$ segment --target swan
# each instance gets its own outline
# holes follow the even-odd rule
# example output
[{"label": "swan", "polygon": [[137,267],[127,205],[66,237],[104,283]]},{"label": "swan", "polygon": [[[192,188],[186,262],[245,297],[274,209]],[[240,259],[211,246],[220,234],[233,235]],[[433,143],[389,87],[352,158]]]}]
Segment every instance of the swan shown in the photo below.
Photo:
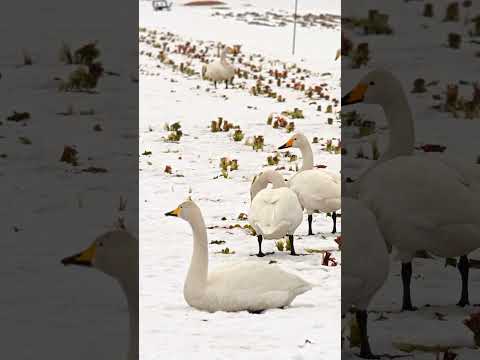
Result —
[{"label": "swan", "polygon": [[316,210],[326,213],[332,213],[333,226],[332,233],[336,233],[336,220],[337,216],[336,211],[340,209],[341,203],[341,177],[322,169],[314,169],[313,156],[312,149],[306,136],[301,133],[296,133],[283,145],[277,149],[297,148],[301,151],[303,160],[302,167],[299,172],[292,177],[289,181],[289,186],[297,195],[301,204],[308,212],[309,235],[313,235],[312,227],[313,213]]},{"label": "swan", "polygon": [[[303,214],[303,210],[295,193],[289,188],[282,175],[278,172],[274,170],[266,170],[254,178],[251,187],[251,198],[252,200],[248,218],[251,225],[256,231],[259,245],[259,251],[257,256],[262,257],[266,255],[262,252],[261,244],[263,239],[278,239],[288,235],[291,247],[291,255],[296,255],[294,247],[294,232],[302,222]],[[266,188],[269,183],[274,186],[270,189]]]},{"label": "swan", "polygon": [[340,247],[342,254],[342,318],[353,308],[359,326],[361,343],[360,358],[377,358],[371,351],[367,331],[367,310],[372,299],[385,282],[389,273],[389,256],[385,242],[377,226],[376,219],[372,212],[365,207],[360,201],[345,196],[342,200],[342,212],[344,216],[342,227],[342,238]]},{"label": "swan", "polygon": [[210,312],[222,311],[231,312],[246,311],[257,313],[268,309],[288,307],[297,296],[311,290],[312,285],[294,274],[286,272],[276,265],[260,263],[249,261],[223,267],[213,272],[208,272],[208,244],[206,228],[200,208],[190,199],[181,204],[174,210],[164,215],[182,218],[188,222],[192,228],[193,234],[193,254],[184,287],[184,298],[189,305],[199,310]]},{"label": "swan", "polygon": [[468,253],[480,247],[480,205],[478,191],[471,184],[472,179],[466,177],[466,171],[459,171],[460,167],[449,166],[447,161],[427,156],[413,156],[415,136],[412,115],[404,92],[400,83],[391,73],[384,70],[374,70],[366,75],[353,90],[342,98],[342,106],[358,103],[375,104],[383,108],[390,130],[389,147],[373,167],[369,168],[353,185],[354,189],[353,193],[367,205],[375,214],[378,224],[387,243],[396,247],[398,251],[398,259],[402,262],[403,310],[416,310],[412,305],[410,287],[412,272],[412,260],[419,249],[441,257],[461,257],[458,266],[462,281],[462,289],[458,306],[469,305],[468,283],[469,267]]},{"label": "swan", "polygon": [[225,81],[226,87],[228,90],[228,83],[232,82],[235,74],[235,70],[234,66],[229,63],[226,58],[226,53],[232,53],[232,49],[229,47],[224,47],[220,54],[220,58],[202,67],[202,75],[204,79],[210,80],[214,82],[215,88],[217,88],[217,82]]},{"label": "swan", "polygon": [[128,232],[123,230],[116,230],[107,232],[99,236],[95,240],[87,249],[82,252],[65,258],[61,261],[64,266],[75,265],[93,267],[101,271],[114,278],[118,281],[126,296],[128,304],[130,329],[130,337],[128,357],[129,360],[138,360],[139,353],[138,326],[138,278],[139,274],[138,269],[138,240]]}]

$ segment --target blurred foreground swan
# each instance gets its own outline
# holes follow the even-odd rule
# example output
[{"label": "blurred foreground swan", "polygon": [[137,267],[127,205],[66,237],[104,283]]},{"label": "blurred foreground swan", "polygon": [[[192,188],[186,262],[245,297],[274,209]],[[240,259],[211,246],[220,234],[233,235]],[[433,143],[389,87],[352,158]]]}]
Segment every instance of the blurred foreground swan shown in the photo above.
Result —
[{"label": "blurred foreground swan", "polygon": [[413,156],[415,138],[413,118],[405,94],[399,81],[389,71],[375,70],[366,75],[353,90],[342,98],[342,106],[361,102],[379,105],[383,108],[390,131],[389,147],[376,164],[365,172],[352,186],[352,194],[362,200],[374,213],[385,240],[399,250],[398,258],[402,261],[403,310],[414,310],[411,300],[410,287],[412,272],[412,260],[418,250],[424,250],[440,257],[461,257],[458,266],[462,280],[462,290],[458,305],[463,306],[469,304],[468,284],[469,268],[469,261],[466,254],[480,247],[480,198],[473,175],[469,176],[468,167],[452,166],[454,162],[430,156]]},{"label": "blurred foreground swan", "polygon": [[284,271],[276,265],[247,261],[222,267],[210,273],[208,269],[208,244],[206,228],[202,214],[198,206],[190,199],[181,204],[174,210],[164,215],[179,217],[185,220],[191,225],[193,233],[193,253],[190,266],[184,286],[184,298],[189,305],[197,309],[211,312],[220,311],[233,312],[240,311],[259,312],[269,309],[287,307],[299,295],[304,293],[312,288],[311,284],[297,276]]},{"label": "blurred foreground swan", "polygon": [[[289,188],[282,175],[278,172],[274,170],[266,170],[254,178],[251,187],[251,197],[252,201],[248,217],[250,223],[257,233],[259,248],[258,256],[264,256],[261,246],[263,239],[280,239],[288,235],[290,244],[291,255],[296,255],[294,244],[294,233],[302,221],[303,215],[303,211],[296,194]],[[268,184],[272,184],[273,188],[267,188]]]},{"label": "blurred foreground swan", "polygon": [[356,319],[360,330],[361,345],[360,358],[375,358],[370,349],[367,331],[367,312],[369,304],[376,293],[382,286],[386,280],[389,272],[389,257],[386,245],[377,226],[375,216],[357,200],[343,197],[342,202],[342,238],[340,248],[342,252],[342,318],[349,311],[353,309],[356,315]]},{"label": "blurred foreground swan", "polygon": [[332,233],[336,233],[336,211],[340,209],[341,203],[341,177],[322,169],[314,169],[313,153],[308,140],[302,133],[296,133],[283,145],[278,149],[297,148],[301,150],[303,160],[302,169],[289,180],[289,186],[297,195],[301,204],[306,210],[308,214],[309,235],[313,235],[312,226],[313,214],[315,210],[324,213],[332,213],[333,225]]},{"label": "blurred foreground swan", "polygon": [[226,54],[232,52],[232,49],[229,47],[224,47],[221,53],[220,58],[202,67],[202,74],[203,78],[214,82],[215,88],[217,88],[217,82],[225,82],[226,87],[228,90],[228,84],[232,82],[235,74],[235,70],[234,66],[229,63],[226,58]]},{"label": "blurred foreground swan", "polygon": [[93,267],[109,275],[118,281],[126,296],[128,304],[130,331],[130,339],[128,357],[129,360],[138,360],[139,353],[138,326],[138,278],[139,274],[138,267],[138,240],[126,231],[120,230],[108,232],[100,236],[84,251],[75,255],[62,259],[62,265],[76,265],[89,267]]}]

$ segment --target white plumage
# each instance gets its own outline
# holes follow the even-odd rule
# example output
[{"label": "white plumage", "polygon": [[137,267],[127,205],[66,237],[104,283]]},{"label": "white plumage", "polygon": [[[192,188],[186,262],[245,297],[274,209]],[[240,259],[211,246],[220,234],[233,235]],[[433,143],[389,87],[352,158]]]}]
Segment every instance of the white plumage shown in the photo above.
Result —
[{"label": "white plumage", "polygon": [[75,265],[93,267],[103,272],[116,279],[121,287],[127,299],[128,306],[130,334],[128,360],[138,360],[139,352],[138,301],[138,285],[139,277],[138,268],[139,264],[138,249],[138,239],[126,231],[120,230],[106,232],[99,236],[85,251],[63,259],[62,262],[65,265]]},{"label": "white plumage", "polygon": [[376,219],[372,212],[367,209],[360,201],[349,198],[342,198],[342,239],[341,243],[342,259],[342,317],[352,308],[355,310],[361,333],[361,357],[368,357],[371,353],[367,332],[367,310],[372,299],[387,279],[389,271],[389,258],[387,248],[382,236],[377,226]]},{"label": "white plumage", "polygon": [[402,276],[404,287],[403,309],[409,310],[413,309],[410,296],[410,281],[412,274],[411,261],[418,250],[425,250],[440,257],[451,257],[460,256],[459,268],[462,278],[462,294],[458,304],[463,306],[469,303],[468,294],[468,276],[469,266],[466,254],[480,247],[480,207],[478,185],[479,176],[472,166],[468,166],[447,158],[428,156],[413,156],[414,134],[413,119],[401,85],[390,72],[375,70],[365,76],[353,91],[346,95],[342,100],[342,105],[363,102],[382,106],[390,127],[389,149],[382,156],[379,161],[353,184],[354,192],[375,214],[378,224],[387,243],[396,247],[399,252],[398,257],[402,262]]},{"label": "white plumage", "polygon": [[[259,174],[252,183],[251,190],[252,201],[249,213],[249,221],[251,225],[255,230],[258,236],[259,250],[258,256],[263,256],[261,245],[263,239],[280,239],[288,235],[291,243],[291,254],[295,256],[295,249],[293,243],[293,236],[296,230],[301,223],[303,216],[303,211],[295,192],[288,188],[281,174],[273,170],[268,170]],[[273,184],[273,188],[266,188],[269,183]]]},{"label": "white plumage", "polygon": [[214,82],[215,88],[216,88],[218,82],[225,82],[227,88],[228,88],[228,84],[232,82],[235,74],[235,70],[234,66],[227,61],[226,56],[227,53],[231,52],[231,48],[225,47],[222,51],[219,59],[207,64],[202,67],[202,72],[203,78]]},{"label": "white plumage", "polygon": [[278,149],[295,148],[299,148],[302,154],[303,162],[301,170],[289,180],[289,186],[291,190],[295,192],[303,208],[307,211],[309,226],[309,235],[313,235],[312,226],[312,216],[315,211],[326,213],[332,212],[333,226],[332,234],[336,232],[336,211],[340,209],[341,205],[341,179],[339,175],[333,174],[323,169],[313,169],[313,153],[308,139],[302,133],[298,133],[294,135],[283,145]]},{"label": "white plumage", "polygon": [[240,311],[260,312],[269,309],[289,306],[296,297],[312,288],[311,284],[297,276],[286,272],[276,265],[272,264],[266,264],[250,261],[232,265],[224,266],[215,271],[208,272],[208,240],[204,221],[200,209],[193,201],[187,200],[176,209],[166,214],[170,216],[177,216],[189,222],[192,228],[194,241],[194,248],[190,266],[184,287],[184,298],[189,305],[197,309],[210,312],[221,311],[233,312]]},{"label": "white plumage", "polygon": [[302,209],[295,193],[287,187],[275,189],[265,189],[259,192],[252,202],[249,214],[249,221],[253,228],[266,239],[277,239],[282,238],[286,235],[293,235],[296,229],[300,224],[302,220]]}]

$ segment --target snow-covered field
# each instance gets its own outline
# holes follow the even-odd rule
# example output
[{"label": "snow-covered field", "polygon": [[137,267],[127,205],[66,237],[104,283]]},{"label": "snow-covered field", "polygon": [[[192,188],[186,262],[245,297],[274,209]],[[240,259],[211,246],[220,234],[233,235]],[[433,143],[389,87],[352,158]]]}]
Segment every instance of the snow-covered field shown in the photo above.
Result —
[{"label": "snow-covered field", "polygon": [[[174,5],[170,12],[153,12],[150,2],[140,2],[140,155],[140,183],[140,359],[147,360],[170,358],[189,359],[193,356],[203,359],[340,359],[340,266],[322,266],[322,253],[309,254],[306,249],[329,250],[338,261],[340,254],[331,232],[332,220],[324,214],[314,214],[314,236],[307,237],[307,217],[297,231],[296,250],[306,256],[293,257],[276,249],[273,241],[264,241],[264,251],[275,251],[274,255],[257,259],[257,240],[242,227],[249,222],[237,220],[240,213],[248,213],[250,198],[249,188],[253,177],[265,168],[269,156],[292,135],[282,128],[276,129],[267,124],[268,115],[298,108],[304,111],[305,119],[294,119],[296,131],[303,131],[311,141],[316,136],[320,142],[312,144],[316,163],[335,173],[340,172],[340,155],[323,149],[327,140],[339,141],[340,133],[338,114],[339,106],[332,101],[340,96],[340,62],[333,61],[341,38],[339,28],[327,30],[317,27],[298,29],[297,55],[291,56],[292,26],[278,27],[256,26],[232,19],[211,16],[212,8],[188,8]],[[294,273],[319,286],[297,298],[289,309],[271,310],[259,315],[246,313],[204,313],[189,307],[183,299],[183,285],[192,252],[192,235],[189,225],[181,220],[163,217],[165,212],[173,209],[189,195],[202,209],[208,229],[209,241],[226,241],[209,245],[210,268],[241,261],[262,262],[276,261],[281,268]],[[201,80],[200,74],[202,64],[196,57],[176,50],[188,42],[197,49],[208,48],[207,59],[217,54],[211,47],[218,42],[232,46],[241,44],[242,65],[236,59],[234,64],[249,74],[249,79],[235,79],[234,88],[226,89],[220,83],[216,91],[211,83]],[[279,88],[275,80],[270,84],[272,91],[285,98],[285,102],[278,102],[275,98],[250,94],[255,82],[253,68],[266,84],[271,77],[268,70],[288,71],[288,75]],[[242,1],[228,1],[229,11],[292,11],[290,1],[261,1],[261,5]],[[340,1],[304,1],[298,12],[332,13],[339,14]],[[233,131],[212,133],[209,126],[218,116],[240,127],[246,138],[236,143],[232,138]],[[303,91],[285,87],[294,78],[308,87],[321,86],[328,100],[314,94],[309,99]],[[165,123],[180,122],[183,135],[178,142],[166,142]],[[292,150],[300,159],[291,163],[281,155],[277,166],[288,178],[301,161],[299,151]],[[219,162],[222,157],[238,160],[239,169],[228,173],[228,178],[222,177]],[[257,152],[245,143],[258,134],[264,136],[264,149]],[[160,61],[157,57],[165,41],[167,60]],[[178,70],[181,65],[196,72],[189,75]],[[229,255],[218,253],[227,247],[236,253]],[[333,113],[326,113],[327,105],[333,105]],[[172,175],[165,172],[167,166],[171,167]]]},{"label": "snow-covered field", "polygon": [[[127,25],[131,13],[128,7],[120,8],[114,16],[124,25],[119,33],[114,20],[105,25],[104,19],[112,14],[109,1],[100,3],[88,0],[69,4],[62,1],[31,3],[8,2],[8,9],[0,12],[0,37],[3,47],[0,57],[0,155],[0,209],[2,264],[0,272],[2,287],[0,302],[2,309],[0,326],[5,337],[1,347],[4,357],[12,359],[46,358],[93,359],[120,358],[127,351],[128,317],[124,296],[114,280],[93,270],[63,267],[59,260],[84,248],[100,233],[113,227],[119,216],[123,216],[131,231],[136,232],[138,207],[137,200],[138,184],[133,183],[137,165],[137,117],[136,98],[139,84],[130,81],[130,74],[136,74],[136,31]],[[77,66],[64,64],[58,59],[62,42],[68,43],[73,50],[96,39],[101,52],[100,59],[107,70],[117,72],[121,76],[106,76],[100,79],[95,94],[58,91],[58,78],[66,78]],[[75,146],[78,151],[78,167],[59,161],[65,145]],[[17,122],[6,120],[14,111],[31,113],[29,119]],[[92,166],[107,169],[106,173],[82,172]],[[31,56],[33,65],[23,66],[23,53]],[[127,201],[126,211],[119,211],[120,196]],[[70,116],[61,115],[70,108],[74,111]],[[100,125],[104,131],[94,131],[95,125]]]},{"label": "snow-covered field", "polygon": [[[480,11],[479,2],[473,2],[473,6],[467,10],[460,4],[460,22],[444,22],[446,7],[450,0],[433,1],[435,17],[429,18],[421,16],[426,2],[420,1],[405,2],[399,1],[364,0],[345,5],[342,10],[352,10],[341,14],[347,17],[367,17],[370,8],[390,15],[389,22],[394,31],[393,35],[365,36],[347,31],[348,37],[356,43],[369,42],[371,59],[367,66],[357,70],[351,70],[348,57],[342,60],[342,92],[348,91],[363,74],[372,69],[380,67],[389,69],[401,80],[412,108],[415,120],[416,144],[438,144],[447,146],[445,154],[469,160],[473,164],[480,152],[478,137],[480,130],[480,119],[469,120],[460,115],[457,119],[451,113],[441,112],[431,107],[443,101],[433,99],[433,95],[440,95],[444,102],[447,84],[459,84],[460,95],[471,100],[473,91],[472,83],[478,80],[479,61],[475,54],[480,50],[478,43],[479,37],[467,35],[475,26],[471,23],[466,24],[465,19],[475,17]],[[460,295],[460,275],[454,267],[444,267],[445,259],[427,260],[419,259],[414,261],[414,274],[412,280],[412,294],[414,305],[419,307],[419,311],[401,313],[401,292],[400,263],[392,260],[391,274],[384,288],[380,290],[371,306],[369,335],[373,351],[378,354],[403,354],[392,344],[400,342],[418,345],[452,347],[459,360],[478,359],[480,354],[479,349],[469,349],[474,345],[472,333],[462,324],[462,320],[470,314],[477,311],[473,306],[459,308],[455,305]],[[368,118],[377,121],[379,143],[384,146],[387,132],[382,111],[375,107],[363,105],[355,108]],[[480,275],[476,268],[470,271],[470,299],[472,303],[480,303]],[[453,32],[463,35],[461,49],[455,50],[446,46],[448,34]],[[423,77],[428,85],[426,93],[412,95],[413,80]],[[410,355],[416,359],[435,359],[437,355],[430,352],[415,351]],[[359,349],[350,349],[346,346],[341,357],[350,358]],[[345,137],[346,129],[342,141],[347,147],[351,140]],[[470,255],[474,259],[479,259],[478,251]],[[359,173],[350,161],[352,173]]]}]

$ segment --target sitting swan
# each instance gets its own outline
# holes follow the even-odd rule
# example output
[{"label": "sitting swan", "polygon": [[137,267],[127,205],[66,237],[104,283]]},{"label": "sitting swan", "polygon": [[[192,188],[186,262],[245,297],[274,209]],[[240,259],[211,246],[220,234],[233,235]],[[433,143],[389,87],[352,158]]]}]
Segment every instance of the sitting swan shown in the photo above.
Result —
[{"label": "sitting swan", "polygon": [[313,235],[312,227],[313,213],[315,210],[325,213],[332,213],[333,225],[332,233],[336,233],[336,211],[340,209],[341,205],[341,177],[331,173],[322,169],[313,169],[313,153],[307,138],[301,133],[296,133],[283,145],[278,149],[295,148],[299,148],[302,154],[303,162],[301,170],[289,180],[289,186],[297,195],[301,204],[308,212],[309,235]]},{"label": "sitting swan", "polygon": [[130,339],[128,357],[129,360],[138,360],[139,352],[138,327],[138,279],[139,275],[138,268],[138,240],[126,231],[120,230],[108,232],[99,236],[86,250],[78,254],[62,259],[62,265],[78,265],[82,266],[93,267],[117,279],[125,294],[128,302],[130,330]]},{"label": "sitting swan", "polygon": [[208,244],[206,228],[202,214],[198,206],[192,200],[188,200],[179,205],[176,209],[164,215],[179,217],[189,222],[192,228],[194,241],[193,248],[193,253],[190,266],[184,286],[184,298],[189,305],[199,310],[211,312],[219,311],[234,312],[240,311],[259,312],[269,309],[287,307],[299,295],[304,293],[312,288],[310,284],[299,277],[284,271],[279,266],[248,261],[233,265],[229,265],[209,273],[208,268]]},{"label": "sitting swan", "polygon": [[234,66],[229,63],[226,58],[226,54],[232,52],[232,49],[229,47],[224,47],[220,55],[220,59],[218,59],[202,67],[202,75],[204,79],[210,80],[214,82],[215,88],[217,88],[217,82],[221,82],[224,81],[228,90],[228,83],[232,82],[235,74],[235,70]]},{"label": "sitting swan", "polygon": [[342,221],[342,238],[340,247],[342,254],[342,318],[353,308],[359,326],[361,343],[360,358],[375,358],[370,349],[367,331],[367,310],[372,299],[387,279],[389,271],[389,257],[386,245],[377,226],[375,217],[360,201],[343,197],[342,202],[342,213],[344,217]]},{"label": "sitting swan", "polygon": [[[288,235],[290,243],[291,255],[296,255],[294,247],[294,239],[293,235],[295,231],[302,222],[303,214],[303,210],[295,193],[289,188],[282,175],[276,171],[272,170],[267,170],[255,177],[251,186],[251,197],[252,201],[248,218],[251,225],[257,233],[259,248],[258,257],[265,256],[261,247],[263,239],[279,239]],[[272,189],[266,188],[269,183],[273,185]]]},{"label": "sitting swan", "polygon": [[458,266],[462,281],[461,295],[458,305],[463,306],[469,304],[468,284],[469,266],[468,253],[480,247],[480,206],[478,189],[472,186],[473,176],[469,179],[465,168],[456,167],[441,159],[428,156],[413,156],[415,139],[413,119],[405,94],[400,83],[391,73],[381,70],[374,70],[366,75],[353,90],[342,98],[342,106],[360,102],[382,106],[390,129],[390,138],[388,150],[381,156],[378,162],[353,183],[354,195],[363,201],[375,214],[378,224],[387,243],[397,248],[402,265],[403,299],[402,310],[414,310],[411,300],[410,287],[412,272],[412,260],[419,249],[441,257],[461,257]]}]

